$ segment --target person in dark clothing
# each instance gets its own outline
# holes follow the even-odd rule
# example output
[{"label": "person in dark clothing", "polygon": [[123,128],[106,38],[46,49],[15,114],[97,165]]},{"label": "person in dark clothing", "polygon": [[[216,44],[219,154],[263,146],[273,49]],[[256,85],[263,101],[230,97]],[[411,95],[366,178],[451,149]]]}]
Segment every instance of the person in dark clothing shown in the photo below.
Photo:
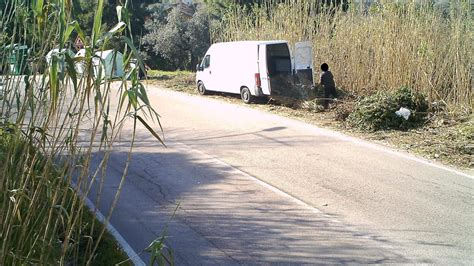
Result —
[{"label": "person in dark clothing", "polygon": [[324,98],[323,105],[325,109],[328,108],[329,104],[329,98],[332,97],[336,98],[337,94],[333,75],[332,74],[330,70],[329,72],[329,68],[328,64],[324,63],[321,66],[321,68],[322,72],[320,76],[320,85],[322,85],[324,90]]}]

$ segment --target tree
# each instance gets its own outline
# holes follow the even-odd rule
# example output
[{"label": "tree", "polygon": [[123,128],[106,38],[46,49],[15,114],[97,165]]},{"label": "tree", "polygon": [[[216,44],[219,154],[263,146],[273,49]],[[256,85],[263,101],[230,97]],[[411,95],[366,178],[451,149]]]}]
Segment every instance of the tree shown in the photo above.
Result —
[{"label": "tree", "polygon": [[192,17],[182,13],[178,7],[173,8],[165,17],[164,15],[166,11],[162,8],[154,8],[151,18],[145,24],[146,33],[143,38],[143,43],[150,54],[150,58],[155,58],[160,57],[167,61],[167,69],[191,69],[198,61],[202,56],[210,45],[209,28],[209,16],[205,6],[198,6]]},{"label": "tree", "polygon": [[148,32],[143,39],[144,44],[152,51],[156,54],[160,55],[170,63],[172,68],[177,69],[184,69],[189,61],[189,42],[186,36],[186,19],[178,8],[173,8],[166,18],[164,23],[158,20],[149,21],[145,24],[145,28]]},{"label": "tree", "polygon": [[[107,31],[119,22],[117,16],[117,5],[123,5],[127,4],[125,13],[126,12],[130,21],[130,25],[135,42],[139,40],[142,34],[143,25],[147,16],[149,15],[148,6],[157,0],[118,1],[116,0],[104,0],[104,4],[102,18],[102,33]],[[86,35],[91,35],[92,27],[97,8],[97,1],[83,0],[72,1],[74,19],[78,21]],[[112,42],[110,47],[105,47],[108,49],[117,49],[123,45],[117,42]],[[125,19],[124,14],[122,14],[122,20]],[[140,46],[137,42],[136,46]]]},{"label": "tree", "polygon": [[197,64],[199,60],[203,57],[210,45],[210,33],[209,24],[210,26],[209,18],[209,14],[207,8],[203,6],[199,6],[196,11],[191,20],[188,21],[188,25],[186,34],[189,41],[190,50],[191,56],[191,67]]}]

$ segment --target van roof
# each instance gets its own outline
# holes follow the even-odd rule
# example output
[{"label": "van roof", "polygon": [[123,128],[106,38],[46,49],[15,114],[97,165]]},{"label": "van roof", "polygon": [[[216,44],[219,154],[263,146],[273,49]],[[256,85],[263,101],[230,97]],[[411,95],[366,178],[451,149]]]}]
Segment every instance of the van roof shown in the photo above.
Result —
[{"label": "van roof", "polygon": [[246,45],[252,44],[256,45],[265,44],[275,44],[284,43],[288,43],[287,41],[283,40],[266,40],[268,41],[261,40],[258,40],[254,41],[243,41],[225,42],[219,42],[214,44],[214,45],[223,44],[248,44]]}]

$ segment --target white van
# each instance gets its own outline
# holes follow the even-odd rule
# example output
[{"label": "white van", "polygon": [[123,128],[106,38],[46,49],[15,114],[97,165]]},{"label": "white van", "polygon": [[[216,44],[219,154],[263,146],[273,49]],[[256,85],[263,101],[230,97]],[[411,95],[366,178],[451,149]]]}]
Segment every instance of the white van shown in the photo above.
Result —
[{"label": "white van", "polygon": [[206,53],[201,63],[197,65],[196,82],[199,94],[203,95],[210,91],[222,92],[240,94],[242,99],[246,103],[251,103],[255,97],[278,95],[284,97],[286,91],[293,86],[293,73],[300,72],[311,78],[312,84],[312,46],[310,42],[297,43],[295,46],[295,58],[292,58],[287,41],[276,40],[278,41],[245,41],[216,43],[211,46]]}]

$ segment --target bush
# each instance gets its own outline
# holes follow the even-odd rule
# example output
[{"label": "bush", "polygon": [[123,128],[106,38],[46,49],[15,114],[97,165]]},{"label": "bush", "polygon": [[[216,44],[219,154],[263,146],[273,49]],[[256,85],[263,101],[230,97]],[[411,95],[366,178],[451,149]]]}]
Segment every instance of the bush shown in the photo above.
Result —
[{"label": "bush", "polygon": [[413,92],[409,87],[401,87],[399,90],[395,91],[394,96],[395,100],[399,106],[401,106],[410,109],[411,111],[422,112],[427,112],[428,108],[428,102],[426,101],[426,97],[421,93],[417,92]]},{"label": "bush", "polygon": [[[418,126],[424,121],[428,107],[427,101],[421,93],[413,92],[409,87],[403,87],[393,93],[389,93],[382,91],[362,99],[357,103],[353,112],[349,115],[348,119],[349,123],[356,127],[370,131],[374,131],[384,129],[406,129]],[[402,107],[409,109],[411,113],[407,121],[402,117],[398,116],[395,112],[399,110]]]}]

